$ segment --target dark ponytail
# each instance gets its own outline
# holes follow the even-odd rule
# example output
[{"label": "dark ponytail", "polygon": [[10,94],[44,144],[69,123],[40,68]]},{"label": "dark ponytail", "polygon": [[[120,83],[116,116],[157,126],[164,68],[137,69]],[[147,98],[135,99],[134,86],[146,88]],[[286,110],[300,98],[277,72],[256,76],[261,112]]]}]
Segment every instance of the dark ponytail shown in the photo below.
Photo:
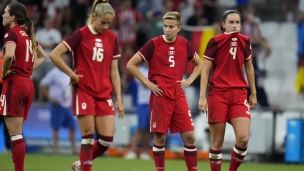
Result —
[{"label": "dark ponytail", "polygon": [[27,16],[27,12],[26,7],[22,4],[17,2],[13,2],[8,4],[9,8],[9,13],[11,16],[15,16],[16,23],[19,25],[21,25],[25,26],[27,34],[28,34],[32,42],[32,47],[31,47],[33,55],[36,56],[37,54],[37,44],[34,35],[34,25],[31,19]]}]

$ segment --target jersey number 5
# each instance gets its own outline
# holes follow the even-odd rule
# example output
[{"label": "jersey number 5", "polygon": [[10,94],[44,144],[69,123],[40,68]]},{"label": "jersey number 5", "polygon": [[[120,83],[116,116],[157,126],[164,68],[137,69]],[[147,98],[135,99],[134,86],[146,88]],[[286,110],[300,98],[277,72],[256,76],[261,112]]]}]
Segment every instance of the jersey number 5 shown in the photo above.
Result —
[{"label": "jersey number 5", "polygon": [[174,56],[169,56],[169,62],[171,63],[170,66],[170,67],[174,67],[175,65]]},{"label": "jersey number 5", "polygon": [[29,61],[29,57],[31,53],[32,58],[32,63],[34,60],[34,56],[32,54],[33,54],[32,49],[32,41],[27,39],[26,42],[26,57],[25,61],[28,62]]},{"label": "jersey number 5", "polygon": [[231,47],[229,53],[230,51],[230,53],[233,57],[234,60],[236,57],[237,47]]},{"label": "jersey number 5", "polygon": [[104,53],[103,55],[104,50],[105,49],[101,48],[94,47],[93,50],[94,51],[93,54],[92,60],[95,61],[95,60],[99,62],[103,62],[102,61],[104,57]]}]

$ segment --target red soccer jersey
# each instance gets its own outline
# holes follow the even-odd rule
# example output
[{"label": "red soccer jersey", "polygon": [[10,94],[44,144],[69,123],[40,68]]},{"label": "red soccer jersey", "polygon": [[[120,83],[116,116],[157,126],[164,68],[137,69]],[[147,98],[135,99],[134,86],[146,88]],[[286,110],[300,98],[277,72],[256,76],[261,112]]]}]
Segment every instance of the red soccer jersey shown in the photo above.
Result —
[{"label": "red soccer jersey", "polygon": [[111,73],[111,66],[112,60],[121,57],[120,53],[116,35],[112,32],[108,30],[101,34],[99,34],[92,29],[91,25],[80,28],[76,31],[63,42],[69,50],[74,52],[73,60],[75,72],[80,75],[84,75],[81,77],[77,87],[78,88],[96,98],[101,99],[108,99],[112,97],[112,85],[110,77]]},{"label": "red soccer jersey", "polygon": [[[5,53],[5,47],[8,43],[12,43],[16,44],[15,55],[11,66],[9,70],[16,72],[20,75],[27,77],[30,77],[32,73],[34,57],[32,53],[32,42],[30,38],[27,34],[24,27],[17,25],[9,30],[5,35],[4,38],[4,55]],[[37,49],[39,48],[39,44],[37,42]]]},{"label": "red soccer jersey", "polygon": [[192,61],[196,58],[196,53],[191,43],[184,38],[177,36],[175,42],[171,43],[166,41],[163,35],[158,37],[154,38],[149,41],[139,50],[138,54],[142,57],[144,61],[149,61],[149,72],[148,76],[150,81],[155,83],[164,90],[166,96],[172,99],[175,99],[177,94],[180,90],[180,83],[176,82],[182,80],[184,74],[187,61]]},{"label": "red soccer jersey", "polygon": [[251,59],[251,48],[250,41],[248,37],[237,32],[235,32],[230,34],[226,33],[220,34],[216,36],[209,41],[204,54],[204,58],[213,61],[212,75],[211,75],[209,88],[214,88],[217,90],[224,90],[235,87],[246,88],[248,87],[247,83],[243,75],[242,68],[245,60]]}]

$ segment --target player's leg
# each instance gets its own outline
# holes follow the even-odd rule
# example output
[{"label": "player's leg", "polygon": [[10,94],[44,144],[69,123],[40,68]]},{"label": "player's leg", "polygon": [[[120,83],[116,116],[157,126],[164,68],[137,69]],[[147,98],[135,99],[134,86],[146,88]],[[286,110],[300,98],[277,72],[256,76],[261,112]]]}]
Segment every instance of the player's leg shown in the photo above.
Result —
[{"label": "player's leg", "polygon": [[12,144],[12,151],[11,149],[12,155],[12,160],[14,163],[14,165],[15,171],[24,171],[24,162],[26,151],[25,141],[24,140],[22,134],[22,129],[23,121],[24,123],[23,117],[15,117],[5,116],[4,118],[8,129]]},{"label": "player's leg", "polygon": [[230,120],[231,123],[234,129],[236,139],[236,143],[232,151],[231,156],[230,166],[229,171],[237,171],[237,170],[241,164],[247,152],[247,146],[249,138],[250,123],[250,119],[246,117],[238,117],[240,118],[235,118]]},{"label": "player's leg", "polygon": [[192,116],[189,108],[187,102],[186,98],[183,92],[181,92],[177,98],[175,100],[175,107],[173,115],[171,121],[170,125],[170,129],[171,133],[181,132],[180,133],[184,143],[184,157],[186,165],[187,165],[188,171],[197,171],[197,151],[195,142],[194,131],[194,126]]},{"label": "player's leg", "polygon": [[208,100],[208,104],[207,119],[209,124],[210,134],[211,144],[209,152],[209,157],[210,169],[213,171],[221,171],[222,161],[222,147],[224,140],[225,131],[228,112],[228,104],[224,95],[225,94],[215,94],[213,95],[209,95]]},{"label": "player's leg", "polygon": [[153,157],[155,165],[157,171],[165,171],[165,144],[167,136],[167,134],[166,133],[162,133],[156,132],[154,133],[153,150]]},{"label": "player's leg", "polygon": [[94,142],[93,151],[93,159],[102,155],[106,151],[107,151],[110,145],[113,141],[114,131],[115,126],[114,109],[113,103],[111,99],[107,99],[109,100],[97,101],[96,104],[96,115],[95,119],[96,129],[98,133],[98,137],[100,138]]},{"label": "player's leg", "polygon": [[174,102],[163,96],[156,96],[153,94],[151,94],[149,103],[150,107],[150,132],[154,132],[153,151],[153,157],[156,169],[156,170],[160,171],[164,171],[165,169],[165,144],[167,136],[167,134],[170,122],[173,113],[174,107]]},{"label": "player's leg", "polygon": [[[73,116],[77,116],[78,122],[79,127],[81,132],[82,138],[79,155],[81,167],[82,171],[91,171],[92,169],[92,165],[93,145],[94,141],[95,125],[95,121],[94,123],[96,111],[95,110],[95,100],[89,95],[82,91],[78,89],[73,89],[73,97],[72,102]],[[72,169],[78,171],[78,167],[75,168],[73,163]]]},{"label": "player's leg", "polygon": [[247,152],[247,146],[249,138],[250,125],[250,121],[251,117],[250,116],[249,105],[247,101],[247,96],[246,91],[236,91],[233,93],[235,96],[234,102],[233,104],[235,105],[230,106],[229,113],[229,120],[234,130],[236,139],[236,143],[231,153],[231,158],[229,171],[237,171],[237,170],[241,164]]}]

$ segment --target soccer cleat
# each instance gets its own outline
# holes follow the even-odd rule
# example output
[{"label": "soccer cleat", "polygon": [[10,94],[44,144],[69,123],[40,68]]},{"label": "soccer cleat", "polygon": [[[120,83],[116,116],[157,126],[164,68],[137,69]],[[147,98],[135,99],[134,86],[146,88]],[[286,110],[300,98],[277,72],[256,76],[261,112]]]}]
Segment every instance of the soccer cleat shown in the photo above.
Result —
[{"label": "soccer cleat", "polygon": [[139,157],[140,159],[145,160],[150,160],[151,158],[149,154],[144,152],[145,153],[141,153]]},{"label": "soccer cleat", "polygon": [[127,159],[136,159],[137,157],[135,152],[131,151],[125,155],[124,158]]},{"label": "soccer cleat", "polygon": [[79,161],[75,161],[72,165],[72,170],[75,171],[82,171],[80,161],[78,160]]}]

